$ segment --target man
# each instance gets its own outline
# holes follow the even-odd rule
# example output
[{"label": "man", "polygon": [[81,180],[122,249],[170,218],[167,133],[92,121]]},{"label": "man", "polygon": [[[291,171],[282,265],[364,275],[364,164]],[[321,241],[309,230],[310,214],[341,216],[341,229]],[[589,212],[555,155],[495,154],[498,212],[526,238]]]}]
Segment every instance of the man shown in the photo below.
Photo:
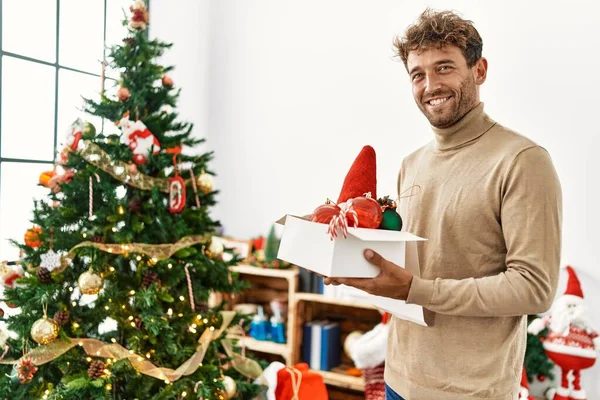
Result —
[{"label": "man", "polygon": [[417,270],[408,271],[386,260],[368,248],[364,254],[371,263],[381,268],[380,276],[372,279],[327,279],[326,284],[347,284],[377,295],[404,300],[424,307],[429,326],[425,327],[396,318],[391,321],[385,377],[388,399],[423,400],[450,400],[479,399],[514,400],[518,393],[526,341],[526,315],[544,312],[549,309],[556,291],[560,260],[562,204],[560,184],[548,153],[533,142],[493,121],[485,112],[479,98],[479,87],[485,82],[488,63],[482,56],[482,39],[472,23],[450,12],[433,12],[427,9],[394,45],[409,74],[416,104],[431,124],[435,139],[403,160],[397,187],[400,194],[417,184],[421,189],[417,195],[402,200],[398,209],[405,222],[405,230],[429,240],[418,244],[419,265]]}]

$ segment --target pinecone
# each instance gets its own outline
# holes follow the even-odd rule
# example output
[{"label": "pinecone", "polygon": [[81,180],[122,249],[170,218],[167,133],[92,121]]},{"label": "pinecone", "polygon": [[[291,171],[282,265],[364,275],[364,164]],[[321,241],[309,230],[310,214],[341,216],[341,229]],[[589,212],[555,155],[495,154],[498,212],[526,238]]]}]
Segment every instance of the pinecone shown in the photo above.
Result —
[{"label": "pinecone", "polygon": [[60,326],[62,326],[66,324],[69,320],[70,316],[70,314],[68,310],[60,310],[55,313],[55,314],[53,318],[56,323]]},{"label": "pinecone", "polygon": [[88,369],[88,374],[90,378],[95,379],[102,377],[105,373],[104,372],[104,368],[105,370],[106,366],[104,362],[99,360],[95,360],[90,363],[90,365]]},{"label": "pinecone", "polygon": [[37,270],[36,275],[38,279],[41,283],[48,283],[52,282],[52,278],[51,273],[47,268],[41,267]]},{"label": "pinecone", "polygon": [[128,208],[130,212],[135,213],[140,213],[142,209],[142,204],[141,200],[137,197],[133,197],[129,203]]},{"label": "pinecone", "polygon": [[144,274],[142,282],[142,287],[147,288],[153,284],[153,283],[157,282],[157,283],[160,288],[161,284],[160,279],[156,273],[149,271]]},{"label": "pinecone", "polygon": [[136,327],[136,329],[141,330],[143,329],[143,323],[141,319],[136,317],[134,320]]}]

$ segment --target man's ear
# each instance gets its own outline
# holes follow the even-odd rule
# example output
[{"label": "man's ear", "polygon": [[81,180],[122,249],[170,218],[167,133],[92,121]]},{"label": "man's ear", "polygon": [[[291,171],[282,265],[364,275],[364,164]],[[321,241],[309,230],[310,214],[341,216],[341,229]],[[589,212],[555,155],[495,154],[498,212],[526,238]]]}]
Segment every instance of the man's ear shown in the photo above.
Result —
[{"label": "man's ear", "polygon": [[475,64],[472,68],[476,84],[479,85],[483,84],[486,80],[487,76],[488,64],[487,59],[482,57]]}]

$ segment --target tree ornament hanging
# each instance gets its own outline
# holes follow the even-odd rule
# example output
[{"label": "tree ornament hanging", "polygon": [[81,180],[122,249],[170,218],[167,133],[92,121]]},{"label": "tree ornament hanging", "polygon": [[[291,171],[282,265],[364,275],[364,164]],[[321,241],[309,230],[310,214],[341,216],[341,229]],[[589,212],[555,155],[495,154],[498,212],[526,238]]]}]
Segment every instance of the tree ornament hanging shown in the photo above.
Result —
[{"label": "tree ornament hanging", "polygon": [[45,345],[53,342],[57,338],[60,329],[58,325],[54,320],[47,317],[47,310],[45,305],[44,308],[44,316],[36,321],[32,326],[30,330],[30,333],[33,340],[42,345]]},{"label": "tree ornament hanging", "polygon": [[134,4],[130,8],[132,15],[129,23],[129,27],[133,30],[145,30],[149,21],[149,13],[146,6],[142,0],[136,0]]},{"label": "tree ornament hanging", "polygon": [[130,98],[131,94],[129,89],[125,87],[121,86],[117,91],[116,95],[119,100],[123,102],[127,101]]},{"label": "tree ornament hanging", "polygon": [[184,209],[186,201],[186,188],[185,183],[182,177],[176,173],[176,176],[169,179],[169,211],[172,213],[180,213]]},{"label": "tree ornament hanging", "polygon": [[64,309],[65,310],[60,310],[56,312],[53,318],[56,323],[60,326],[64,326],[69,320],[70,316],[70,314],[68,310]]},{"label": "tree ornament hanging", "polygon": [[90,363],[90,365],[88,369],[88,376],[93,379],[97,379],[103,377],[105,374],[106,365],[103,361],[99,360],[95,360]]},{"label": "tree ornament hanging", "polygon": [[84,127],[84,123],[81,118],[77,118],[69,127],[67,133],[66,145],[69,149],[73,151],[77,150],[80,141],[83,134]]},{"label": "tree ornament hanging", "polygon": [[103,278],[99,275],[95,273],[91,270],[82,273],[78,279],[78,286],[82,294],[90,295],[94,295],[99,293],[103,286]]},{"label": "tree ornament hanging", "polygon": [[41,283],[46,284],[52,282],[52,278],[51,274],[49,270],[43,267],[40,267],[36,272],[36,276]]},{"label": "tree ornament hanging", "polygon": [[16,280],[24,276],[24,271],[20,265],[10,265],[4,260],[0,266],[0,286],[12,288],[15,286]]},{"label": "tree ornament hanging", "polygon": [[227,396],[226,398],[228,399],[232,399],[237,393],[237,385],[235,381],[229,376],[224,376],[222,380],[222,383],[225,388],[225,392]]},{"label": "tree ornament hanging", "polygon": [[34,227],[27,230],[24,236],[24,240],[26,245],[33,249],[38,248],[41,244],[40,236],[43,230],[39,227]]},{"label": "tree ornament hanging", "polygon": [[212,175],[206,173],[206,172],[202,171],[202,173],[198,176],[197,181],[197,185],[201,192],[205,194],[207,194],[213,191],[214,184],[213,180]]},{"label": "tree ornament hanging", "polygon": [[174,84],[173,79],[166,75],[164,75],[161,79],[163,86],[171,88]]},{"label": "tree ornament hanging", "polygon": [[14,371],[16,379],[18,379],[19,383],[24,384],[28,383],[32,381],[34,376],[38,369],[38,368],[33,362],[30,357],[23,357],[15,367]]},{"label": "tree ornament hanging", "polygon": [[146,163],[150,150],[152,150],[152,155],[157,155],[161,148],[158,140],[150,131],[142,121],[138,120],[134,122],[130,120],[128,114],[119,121],[119,126],[122,132],[121,138],[121,142],[129,146],[132,151],[133,151],[135,164],[142,165]]}]

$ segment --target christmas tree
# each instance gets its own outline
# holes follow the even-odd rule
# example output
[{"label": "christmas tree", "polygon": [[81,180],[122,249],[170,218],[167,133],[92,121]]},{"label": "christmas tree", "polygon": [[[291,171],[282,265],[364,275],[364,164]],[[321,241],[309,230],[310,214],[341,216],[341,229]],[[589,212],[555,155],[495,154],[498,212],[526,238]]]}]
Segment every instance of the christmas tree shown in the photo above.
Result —
[{"label": "christmas tree", "polygon": [[39,184],[50,188],[47,200],[34,202],[33,228],[25,234],[25,243],[15,243],[23,250],[19,265],[2,265],[5,302],[20,311],[6,320],[9,332],[0,331],[1,361],[0,399],[199,399],[254,398],[260,388],[250,382],[262,371],[258,363],[240,355],[227,338],[227,329],[238,325],[238,316],[209,301],[219,293],[238,293],[244,286],[228,268],[239,260],[224,261],[220,244],[211,238],[219,224],[209,216],[209,208],[216,203],[209,166],[212,154],[187,155],[185,149],[197,146],[203,141],[192,136],[192,124],[179,122],[174,111],[179,93],[168,73],[173,68],[160,65],[155,61],[172,45],[148,38],[149,13],[144,2],[138,0],[131,6],[126,21],[129,33],[122,44],[109,49],[108,66],[121,73],[114,99],[102,90],[100,102],[86,101],[85,112],[105,119],[102,132],[79,118],[70,128],[55,169],[41,174]]},{"label": "christmas tree", "polygon": [[[548,335],[548,329],[546,328],[536,335],[528,333],[527,336],[527,343],[525,357],[525,368],[527,373],[528,381],[532,383],[535,377],[540,381],[544,381],[547,379],[554,380],[553,368],[554,370],[554,365],[550,359],[549,359],[543,346],[543,339]],[[528,325],[533,319],[541,317],[536,315],[528,316]]]}]

